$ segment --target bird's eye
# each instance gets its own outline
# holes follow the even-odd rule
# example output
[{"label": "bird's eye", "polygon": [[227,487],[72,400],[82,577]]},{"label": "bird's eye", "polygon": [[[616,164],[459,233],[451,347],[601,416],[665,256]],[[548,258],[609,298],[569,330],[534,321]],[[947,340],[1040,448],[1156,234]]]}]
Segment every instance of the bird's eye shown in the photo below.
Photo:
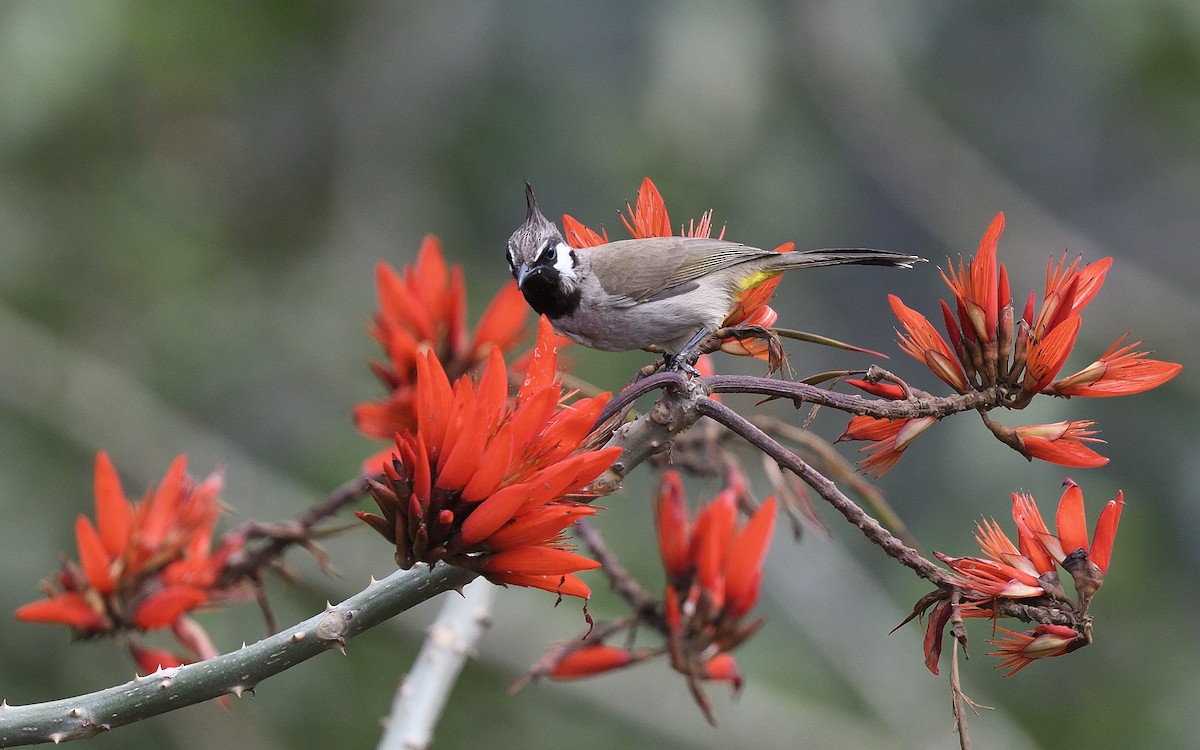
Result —
[{"label": "bird's eye", "polygon": [[516,265],[515,262],[513,249],[511,245],[507,247],[506,252],[507,263],[508,263],[510,270],[515,270]]},{"label": "bird's eye", "polygon": [[556,255],[556,249],[554,244],[548,241],[543,245],[538,257],[538,261],[544,263],[553,263]]}]

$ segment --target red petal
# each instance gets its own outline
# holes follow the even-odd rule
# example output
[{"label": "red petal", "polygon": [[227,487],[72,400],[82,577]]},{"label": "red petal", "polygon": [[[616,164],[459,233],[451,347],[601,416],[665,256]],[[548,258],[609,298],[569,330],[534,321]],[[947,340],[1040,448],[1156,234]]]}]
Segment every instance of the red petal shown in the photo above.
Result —
[{"label": "red petal", "polygon": [[134,613],[134,623],[139,629],[148,630],[170,626],[185,613],[205,603],[208,598],[207,592],[196,587],[185,585],[173,585],[150,594],[139,604]]},{"label": "red petal", "polygon": [[95,610],[82,595],[75,593],[66,593],[54,597],[33,602],[18,607],[15,613],[16,619],[26,622],[38,622],[54,624],[64,624],[77,629],[92,632],[101,632],[110,628],[103,615]]},{"label": "red petal", "polygon": [[1106,574],[1110,563],[1112,549],[1124,503],[1122,491],[1118,491],[1116,498],[1108,502],[1100,514],[1094,534],[1089,558]]},{"label": "red petal", "polygon": [[163,479],[146,504],[145,516],[140,526],[140,544],[144,550],[156,550],[165,543],[170,532],[175,525],[180,503],[183,497],[186,465],[186,456],[180,455],[173,461]]},{"label": "red petal", "polygon": [[1072,316],[1056,326],[1042,339],[1032,344],[1028,351],[1026,367],[1027,372],[1023,388],[1030,392],[1038,392],[1044,389],[1057,375],[1065,363],[1074,346],[1081,323],[1080,316]]},{"label": "red petal", "polygon": [[580,249],[593,247],[609,243],[605,232],[597,233],[569,215],[563,214],[562,221],[564,238],[571,247]]},{"label": "red petal", "polygon": [[597,568],[600,563],[567,550],[538,546],[530,546],[501,551],[491,555],[480,569],[486,572],[507,572],[537,575],[559,575]]},{"label": "red petal", "polygon": [[108,454],[101,450],[96,457],[94,473],[94,485],[96,516],[99,534],[105,550],[111,559],[120,556],[128,544],[133,511],[123,491],[119,478]]},{"label": "red petal", "polygon": [[549,677],[558,680],[576,679],[590,676],[628,666],[633,660],[634,654],[628,650],[603,644],[595,644],[574,651],[559,661],[549,673]]},{"label": "red petal", "polygon": [[496,492],[511,470],[513,457],[513,430],[506,423],[492,439],[477,460],[479,465],[474,475],[463,489],[461,495],[464,500],[471,501],[481,500]]},{"label": "red petal", "polygon": [[1068,555],[1079,549],[1088,550],[1088,545],[1085,512],[1082,492],[1076,483],[1068,478],[1064,483],[1066,489],[1061,497],[1056,516],[1056,525],[1059,539],[1064,553]]},{"label": "red petal", "polygon": [[514,281],[510,280],[495,296],[483,314],[477,326],[471,349],[473,359],[479,359],[483,353],[481,349],[492,344],[502,350],[510,349],[521,337],[529,309],[522,293]]},{"label": "red petal", "polygon": [[559,575],[533,575],[504,571],[487,574],[487,578],[495,582],[542,589],[561,596],[573,596],[587,600],[590,596],[590,589],[583,581],[573,574]]},{"label": "red petal", "polygon": [[77,546],[79,550],[81,564],[90,585],[102,595],[111,594],[115,588],[110,568],[111,560],[106,552],[99,536],[89,520],[81,514],[76,520],[75,529]]},{"label": "red petal", "polygon": [[504,526],[522,506],[530,493],[531,487],[526,484],[515,484],[501,489],[482,501],[474,508],[463,522],[459,535],[462,546],[469,548],[481,542]]},{"label": "red petal", "polygon": [[545,316],[540,316],[538,323],[537,338],[529,360],[524,380],[517,398],[519,404],[538,391],[557,383],[557,351],[555,347],[555,336],[553,327]]},{"label": "red petal", "polygon": [[543,544],[552,540],[582,517],[596,514],[596,508],[584,505],[569,505],[558,503],[552,503],[520,514],[516,520],[487,537],[487,544],[491,549],[496,550]]},{"label": "red petal", "polygon": [[736,618],[743,616],[752,608],[758,597],[758,585],[762,563],[774,528],[776,505],[774,497],[768,497],[750,519],[733,545],[730,555],[726,579],[726,608]]},{"label": "red petal", "polygon": [[660,556],[670,579],[680,579],[687,574],[691,566],[689,551],[690,523],[681,478],[677,472],[670,471],[663,473],[658,495],[656,499],[657,511],[658,539]]}]

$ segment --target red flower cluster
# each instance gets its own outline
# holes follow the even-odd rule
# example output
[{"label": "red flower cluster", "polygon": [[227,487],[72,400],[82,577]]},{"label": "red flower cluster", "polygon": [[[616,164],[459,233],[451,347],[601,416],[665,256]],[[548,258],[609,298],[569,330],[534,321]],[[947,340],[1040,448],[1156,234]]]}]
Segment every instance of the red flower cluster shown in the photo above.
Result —
[{"label": "red flower cluster", "polygon": [[746,624],[741,622],[757,602],[761,577],[761,568],[774,526],[776,501],[769,496],[739,531],[737,527],[737,487],[727,487],[710,503],[699,510],[693,523],[689,519],[682,483],[677,472],[665,473],[656,506],[659,549],[667,576],[665,600],[668,646],[674,668],[689,676],[728,681],[739,689],[742,680],[729,653],[760,627],[761,620]]},{"label": "red flower cluster", "polygon": [[538,339],[521,389],[515,399],[508,398],[508,375],[499,347],[493,347],[478,383],[463,375],[452,383],[438,358],[431,351],[417,356],[414,401],[415,429],[401,431],[381,482],[371,482],[371,493],[382,514],[356,514],[396,546],[396,563],[402,568],[441,561],[475,570],[493,582],[541,588],[564,595],[587,597],[591,591],[573,574],[599,565],[571,551],[562,533],[578,519],[596,513],[593,507],[574,499],[618,458],[620,448],[589,450],[586,442],[595,420],[608,399],[608,394],[564,404],[551,325],[543,318],[539,322]]},{"label": "red flower cluster", "polygon": [[[662,196],[649,177],[643,179],[635,206],[626,206],[627,215],[621,214],[622,221],[633,238],[638,239],[675,236]],[[778,314],[767,304],[781,280],[777,275],[743,292],[723,322],[722,326],[757,326],[767,328],[776,322]],[[577,248],[595,247],[610,242],[605,231],[596,232],[568,215],[563,215],[564,238],[571,246]],[[728,353],[765,359],[769,357],[769,345],[759,338],[730,338],[724,340],[720,348]],[[698,221],[690,220],[686,230],[681,228],[679,236],[707,238],[711,236],[711,211],[707,211]],[[776,252],[792,252],[794,243],[786,243],[776,248]],[[717,238],[725,236],[723,228]]]},{"label": "red flower cluster", "polygon": [[150,673],[160,666],[173,666],[215,655],[215,650],[205,634],[186,614],[200,607],[215,606],[246,597],[246,587],[218,588],[218,582],[226,561],[245,541],[240,537],[226,537],[213,551],[212,536],[220,511],[221,476],[215,473],[197,484],[185,474],[186,460],[182,455],[173,462],[162,482],[138,504],[128,502],[110,458],[102,451],[96,457],[94,477],[96,524],[81,514],[75,524],[79,561],[66,560],[54,583],[44,584],[49,597],[20,607],[15,614],[20,621],[66,624],[80,637],[170,628],[191,654],[181,655],[146,647],[129,637],[129,645],[141,668]]},{"label": "red flower cluster", "polygon": [[371,437],[390,440],[399,432],[416,429],[414,405],[417,363],[425,351],[432,352],[453,379],[465,374],[484,361],[492,349],[509,350],[521,336],[528,308],[514,282],[508,282],[494,298],[483,315],[473,336],[467,332],[465,288],[461,266],[446,267],[437,237],[430,235],[423,240],[415,266],[406,266],[401,274],[386,263],[379,263],[375,269],[380,308],[369,331],[387,353],[388,363],[372,363],[372,371],[390,392],[382,401],[358,404],[353,411],[358,430]]},{"label": "red flower cluster", "polygon": [[[935,552],[935,556],[951,567],[969,602],[958,608],[960,616],[994,618],[997,599],[1047,600],[1083,615],[1095,594],[1102,585],[1111,560],[1112,549],[1124,501],[1121,492],[1102,509],[1089,545],[1082,491],[1076,483],[1067,478],[1056,516],[1057,535],[1050,532],[1030,494],[1012,494],[1012,515],[1019,534],[1015,545],[992,519],[977,525],[976,538],[984,557],[953,557]],[[1013,667],[1010,676],[1036,658],[1056,656],[1083,645],[1083,639],[1070,627],[1042,624],[1030,634],[1019,634],[999,628],[1017,640],[993,641],[1001,650],[993,654],[1007,657],[1001,667]],[[942,633],[951,613],[949,602],[942,601],[931,616],[926,633],[926,663],[936,675]],[[1061,584],[1056,565],[1070,573],[1078,600],[1071,602]]]},{"label": "red flower cluster", "polygon": [[[767,498],[740,530],[737,523],[737,499],[744,491],[736,485],[728,487],[690,520],[680,476],[675,472],[664,473],[656,509],[659,549],[667,577],[661,618],[655,624],[663,632],[673,668],[688,677],[703,711],[712,720],[711,710],[698,684],[703,681],[726,681],[739,691],[743,681],[730,652],[756,631],[762,621],[743,622],[757,601],[763,562],[774,526],[776,506],[775,498]],[[597,642],[566,652],[548,673],[554,679],[574,679],[625,667],[661,652],[625,649]]]},{"label": "red flower cluster", "polygon": [[[1149,359],[1146,352],[1134,350],[1141,342],[1125,345],[1123,335],[1101,358],[1074,374],[1057,378],[1074,346],[1081,326],[1080,314],[1100,289],[1112,262],[1109,257],[1082,267],[1079,259],[1068,265],[1065,258],[1048,264],[1043,302],[1035,315],[1035,296],[1031,293],[1019,318],[1015,317],[1006,268],[997,262],[996,245],[1004,225],[1003,214],[998,214],[990,225],[973,260],[965,267],[962,262],[942,277],[955,296],[954,309],[944,301],[940,302],[949,343],[923,315],[908,307],[895,295],[888,295],[893,311],[904,327],[899,346],[959,393],[997,388],[1003,406],[1021,410],[1039,393],[1061,396],[1104,397],[1136,394],[1163,384],[1181,371],[1181,365]],[[990,421],[987,426],[1001,439],[1029,457],[1071,467],[1096,467],[1108,461],[1087,445],[1098,441],[1090,421],[1082,420],[1011,428]],[[915,436],[932,424],[932,420],[910,425],[901,420],[881,420],[862,415],[853,419],[842,439],[874,440],[863,466],[879,474],[888,470]]]}]

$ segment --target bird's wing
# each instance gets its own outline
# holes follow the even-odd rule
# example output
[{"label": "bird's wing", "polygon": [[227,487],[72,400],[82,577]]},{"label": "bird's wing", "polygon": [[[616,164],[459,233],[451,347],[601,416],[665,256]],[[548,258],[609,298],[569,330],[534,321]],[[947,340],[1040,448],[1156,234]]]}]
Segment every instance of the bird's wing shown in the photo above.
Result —
[{"label": "bird's wing", "polygon": [[580,251],[587,253],[592,270],[603,289],[611,295],[625,300],[630,305],[689,291],[697,286],[693,282],[715,271],[771,253],[763,250],[721,240],[703,238],[666,237],[619,241]]}]

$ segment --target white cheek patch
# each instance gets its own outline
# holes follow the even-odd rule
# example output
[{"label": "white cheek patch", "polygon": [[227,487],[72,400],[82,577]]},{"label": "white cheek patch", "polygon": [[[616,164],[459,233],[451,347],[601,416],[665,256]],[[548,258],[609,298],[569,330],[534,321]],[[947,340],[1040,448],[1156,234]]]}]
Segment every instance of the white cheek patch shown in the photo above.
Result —
[{"label": "white cheek patch", "polygon": [[576,275],[574,270],[573,249],[564,242],[559,242],[555,248],[555,261],[554,266],[561,276],[566,278],[575,279]]}]

